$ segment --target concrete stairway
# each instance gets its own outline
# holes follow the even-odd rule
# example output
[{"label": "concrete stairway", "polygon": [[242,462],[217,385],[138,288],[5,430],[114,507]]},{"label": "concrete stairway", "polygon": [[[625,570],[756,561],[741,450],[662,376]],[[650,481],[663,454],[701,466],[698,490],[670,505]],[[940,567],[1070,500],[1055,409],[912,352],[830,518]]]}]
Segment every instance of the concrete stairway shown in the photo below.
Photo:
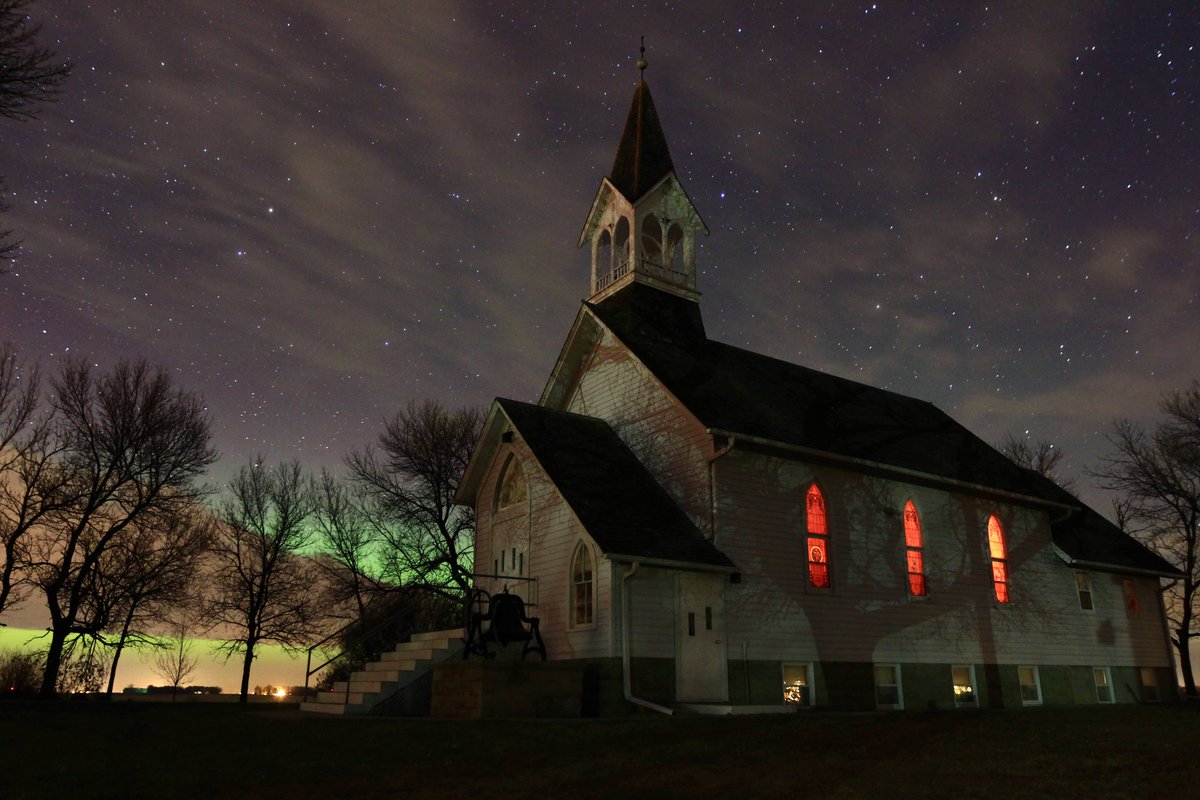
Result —
[{"label": "concrete stairway", "polygon": [[418,714],[427,712],[432,664],[460,655],[463,645],[463,630],[455,630],[415,634],[409,642],[398,645],[393,651],[382,654],[379,660],[366,664],[363,670],[352,673],[349,681],[335,682],[333,690],[318,693],[315,701],[301,703],[301,711],[339,715],[360,715],[374,713]]}]

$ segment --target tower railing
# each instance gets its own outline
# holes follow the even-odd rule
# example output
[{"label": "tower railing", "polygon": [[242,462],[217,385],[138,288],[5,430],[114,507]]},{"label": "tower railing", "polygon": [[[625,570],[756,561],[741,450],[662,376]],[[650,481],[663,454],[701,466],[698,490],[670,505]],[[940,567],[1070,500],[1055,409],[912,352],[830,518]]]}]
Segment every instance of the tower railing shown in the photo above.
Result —
[{"label": "tower railing", "polygon": [[599,292],[624,277],[632,270],[655,277],[676,285],[687,287],[689,283],[687,273],[676,269],[655,259],[639,255],[636,259],[627,259],[619,264],[610,272],[597,277],[594,291]]}]

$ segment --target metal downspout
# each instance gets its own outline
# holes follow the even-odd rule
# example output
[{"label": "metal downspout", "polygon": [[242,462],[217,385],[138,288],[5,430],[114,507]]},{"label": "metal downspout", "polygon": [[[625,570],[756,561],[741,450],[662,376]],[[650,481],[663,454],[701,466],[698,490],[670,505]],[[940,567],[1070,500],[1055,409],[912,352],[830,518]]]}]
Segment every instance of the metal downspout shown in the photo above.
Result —
[{"label": "metal downspout", "polygon": [[708,485],[710,497],[710,528],[708,537],[715,545],[717,529],[717,510],[715,478],[716,461],[730,452],[736,444],[736,438],[731,435],[727,437],[726,443],[714,452],[713,456],[708,459]]},{"label": "metal downspout", "polygon": [[634,561],[627,571],[623,573],[621,585],[622,613],[622,644],[623,690],[625,700],[632,703],[669,716],[673,714],[673,710],[646,700],[633,696],[631,685],[631,617],[629,598],[629,581],[638,571],[641,562]]}]

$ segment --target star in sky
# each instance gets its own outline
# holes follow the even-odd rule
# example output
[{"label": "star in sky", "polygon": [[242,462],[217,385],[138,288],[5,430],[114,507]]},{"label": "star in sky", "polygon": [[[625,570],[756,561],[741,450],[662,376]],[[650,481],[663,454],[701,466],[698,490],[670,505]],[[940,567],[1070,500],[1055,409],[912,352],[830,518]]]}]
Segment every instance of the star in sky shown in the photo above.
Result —
[{"label": "star in sky", "polygon": [[[713,232],[698,252],[703,312],[713,338],[933,401],[990,442],[1013,430],[1058,443],[1077,477],[1108,449],[1103,436],[1113,417],[1152,418],[1158,395],[1200,376],[1197,246],[1197,12],[1193,4],[1053,3],[1012,8],[981,3],[747,4],[512,4],[97,3],[38,0],[48,42],[77,66],[60,100],[32,123],[4,127],[0,156],[13,208],[6,218],[27,248],[0,286],[5,338],[48,365],[70,354],[107,366],[119,358],[147,356],[207,399],[222,456],[216,483],[257,454],[336,468],[345,452],[375,439],[385,419],[413,398],[482,406],[494,396],[537,398],[588,283],[588,258],[573,247],[597,183],[610,166],[637,74],[637,34],[646,33],[651,84],[681,180]],[[1103,495],[1085,479],[1083,497],[1103,508]]]}]

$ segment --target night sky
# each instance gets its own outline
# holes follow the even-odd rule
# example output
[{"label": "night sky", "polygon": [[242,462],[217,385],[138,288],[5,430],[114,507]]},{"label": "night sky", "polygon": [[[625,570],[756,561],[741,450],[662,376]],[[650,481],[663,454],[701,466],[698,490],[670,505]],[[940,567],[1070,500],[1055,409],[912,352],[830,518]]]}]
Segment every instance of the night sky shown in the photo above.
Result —
[{"label": "night sky", "polygon": [[221,2],[39,2],[44,41],[76,65],[60,99],[31,123],[0,122],[0,163],[13,209],[0,222],[24,241],[25,251],[0,283],[1,337],[48,367],[70,354],[109,368],[118,358],[147,357],[207,399],[222,459],[211,475],[216,484],[257,454],[336,468],[345,452],[374,440],[388,417],[413,398],[483,406],[496,395],[536,400],[587,289],[589,259],[574,246],[600,180],[610,167],[635,83],[638,36],[646,35],[649,82],[681,180],[712,232],[697,254],[706,325],[715,339],[932,401],[990,442],[1011,430],[1058,444],[1086,499],[1107,508],[1083,471],[1109,449],[1103,435],[1117,415],[1153,421],[1159,396],[1200,376],[1200,104],[1200,11],[1194,3],[687,3]]}]

